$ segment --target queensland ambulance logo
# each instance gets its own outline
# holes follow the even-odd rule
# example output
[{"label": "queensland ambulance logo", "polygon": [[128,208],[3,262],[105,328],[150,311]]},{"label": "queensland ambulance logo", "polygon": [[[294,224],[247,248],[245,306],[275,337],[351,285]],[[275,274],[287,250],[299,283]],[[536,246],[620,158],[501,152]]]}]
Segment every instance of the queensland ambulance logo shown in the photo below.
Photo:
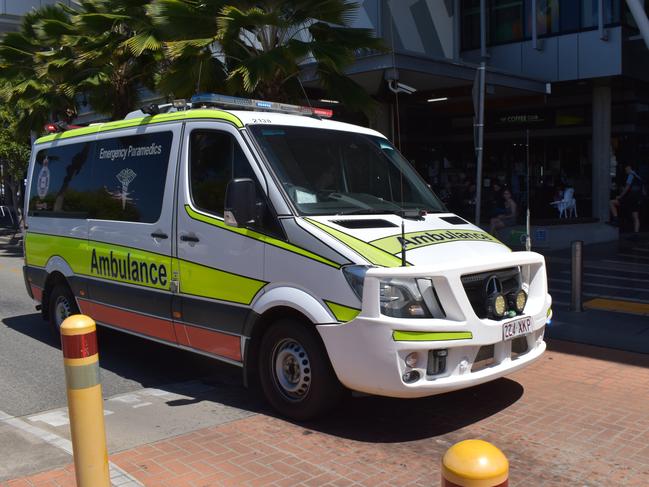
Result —
[{"label": "queensland ambulance logo", "polygon": [[466,229],[464,230],[435,230],[406,233],[403,237],[400,235],[396,235],[369,242],[373,245],[392,254],[398,254],[402,249],[404,243],[407,250],[426,246],[459,241],[489,242],[494,243],[502,243],[486,232],[474,230]]},{"label": "queensland ambulance logo", "polygon": [[50,172],[48,167],[49,161],[47,157],[43,161],[43,166],[40,171],[37,178],[37,193],[40,199],[44,199],[49,192],[50,182]]},{"label": "queensland ambulance logo", "polygon": [[129,168],[124,168],[116,175],[116,179],[121,183],[121,191],[114,194],[115,197],[121,200],[122,204],[122,208],[124,211],[127,201],[131,201],[131,199],[129,196],[128,187],[131,182],[136,178],[137,174],[133,170]]}]

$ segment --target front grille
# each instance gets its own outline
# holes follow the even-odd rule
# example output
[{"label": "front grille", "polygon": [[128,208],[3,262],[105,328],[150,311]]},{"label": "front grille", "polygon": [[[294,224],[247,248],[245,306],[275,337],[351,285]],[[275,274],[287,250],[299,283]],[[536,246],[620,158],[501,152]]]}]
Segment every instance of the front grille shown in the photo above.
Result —
[{"label": "front grille", "polygon": [[500,282],[502,286],[502,291],[505,295],[510,292],[514,292],[520,289],[521,282],[520,271],[518,267],[509,268],[464,275],[460,278],[468,298],[476,315],[482,319],[487,318],[486,300],[487,296],[486,285],[489,278],[495,276]]}]

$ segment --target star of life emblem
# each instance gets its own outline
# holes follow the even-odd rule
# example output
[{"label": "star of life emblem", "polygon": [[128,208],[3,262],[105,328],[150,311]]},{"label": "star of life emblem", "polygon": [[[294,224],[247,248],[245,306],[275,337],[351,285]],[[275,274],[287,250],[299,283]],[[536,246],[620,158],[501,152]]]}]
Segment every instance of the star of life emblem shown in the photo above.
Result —
[{"label": "star of life emblem", "polygon": [[121,183],[121,192],[117,195],[122,202],[122,209],[125,209],[126,202],[132,200],[129,197],[128,188],[129,184],[136,178],[137,174],[133,170],[129,168],[124,168],[116,175],[116,179]]}]

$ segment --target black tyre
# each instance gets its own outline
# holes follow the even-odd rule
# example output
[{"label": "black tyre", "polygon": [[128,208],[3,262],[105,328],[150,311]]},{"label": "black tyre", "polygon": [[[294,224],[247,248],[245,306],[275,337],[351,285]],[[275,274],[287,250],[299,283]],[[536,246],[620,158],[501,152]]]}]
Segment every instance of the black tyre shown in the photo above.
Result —
[{"label": "black tyre", "polygon": [[263,337],[259,353],[259,367],[260,383],[266,398],[273,407],[284,416],[300,421],[314,418],[325,413],[339,402],[345,390],[338,380],[332,368],[323,345],[314,329],[295,319],[282,319],[273,324]]},{"label": "black tyre", "polygon": [[74,314],[78,314],[79,310],[75,299],[69,288],[65,283],[59,282],[54,287],[49,297],[49,322],[54,333],[60,334],[60,326],[66,318]]}]

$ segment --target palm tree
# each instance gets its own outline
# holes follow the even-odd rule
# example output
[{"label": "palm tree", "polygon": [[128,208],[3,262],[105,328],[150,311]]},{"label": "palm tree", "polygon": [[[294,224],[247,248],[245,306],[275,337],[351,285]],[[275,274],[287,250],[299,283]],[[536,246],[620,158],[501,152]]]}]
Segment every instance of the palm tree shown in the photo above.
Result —
[{"label": "palm tree", "polygon": [[343,0],[272,0],[228,2],[213,0],[152,0],[149,12],[165,43],[169,63],[163,69],[157,87],[162,92],[186,97],[198,91],[220,91],[243,96],[255,95],[262,98],[280,101],[293,101],[305,97],[299,78],[302,66],[312,64],[327,95],[338,99],[352,109],[366,109],[372,104],[369,95],[356,83],[344,75],[344,69],[354,61],[356,51],[362,49],[382,49],[382,44],[370,30],[349,27],[358,6]]},{"label": "palm tree", "polygon": [[146,8],[151,0],[82,0],[76,8],[61,7],[67,14],[67,20],[49,19],[41,20],[37,27],[41,37],[47,39],[52,43],[58,43],[63,47],[62,51],[47,53],[44,71],[47,75],[65,78],[63,89],[67,95],[85,93],[92,107],[98,112],[109,114],[114,119],[121,119],[139,103],[139,90],[143,87],[154,89],[154,78],[162,53],[162,44],[157,38],[146,14]]},{"label": "palm tree", "polygon": [[6,33],[0,44],[0,97],[6,107],[12,109],[12,116],[15,120],[14,128],[19,136],[27,136],[33,131],[40,131],[46,122],[50,121],[69,110],[74,111],[74,97],[64,91],[63,79],[43,73],[44,56],[62,53],[59,46],[50,45],[42,36],[36,26],[43,21],[67,22],[67,14],[56,6],[46,6],[39,10],[30,12],[24,17],[19,32]]}]

